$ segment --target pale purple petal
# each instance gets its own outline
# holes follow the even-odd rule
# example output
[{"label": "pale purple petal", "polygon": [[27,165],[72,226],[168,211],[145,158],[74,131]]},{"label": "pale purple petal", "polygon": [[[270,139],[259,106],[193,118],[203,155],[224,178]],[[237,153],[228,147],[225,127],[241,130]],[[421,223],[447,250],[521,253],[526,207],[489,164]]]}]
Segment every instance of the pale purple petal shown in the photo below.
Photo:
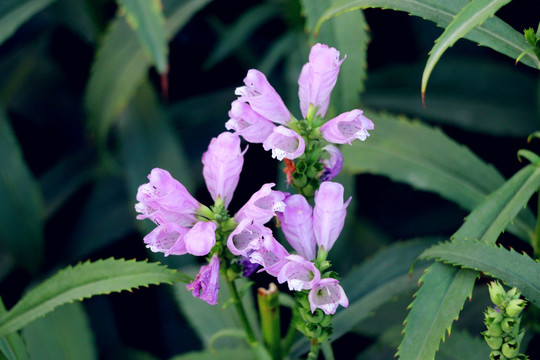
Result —
[{"label": "pale purple petal", "polygon": [[342,114],[322,125],[320,129],[323,138],[329,142],[334,143],[342,144],[346,143],[350,144],[355,138],[364,141],[369,135],[368,130],[374,130],[374,125],[372,121],[363,115],[363,111],[357,109]]},{"label": "pale purple petal", "polygon": [[247,141],[253,143],[263,143],[272,132],[275,125],[270,121],[254,111],[249,104],[236,100],[231,103],[231,110],[228,112],[230,119],[224,126],[229,130],[233,130]]},{"label": "pale purple petal", "polygon": [[321,148],[329,153],[329,159],[321,159],[321,163],[324,165],[324,170],[320,177],[321,181],[328,181],[332,179],[339,174],[342,168],[343,162],[343,157],[339,149],[333,145],[329,144]]},{"label": "pale purple petal", "polygon": [[305,141],[299,134],[292,130],[283,126],[277,126],[263,143],[263,148],[266,150],[272,150],[272,157],[281,161],[285,158],[292,160],[299,157],[304,153],[305,147]]},{"label": "pale purple petal", "polygon": [[284,201],[286,206],[283,211],[277,213],[281,228],[289,244],[302,256],[308,260],[314,259],[316,255],[316,242],[313,230],[312,208],[304,197],[299,194],[295,194],[286,198]]},{"label": "pale purple petal", "polygon": [[137,217],[138,220],[148,218],[158,224],[173,222],[183,226],[190,226],[196,221],[195,212],[200,208],[200,204],[196,199],[192,197],[184,186],[170,175],[168,171],[158,168],[154,168],[148,176],[149,182],[138,187],[137,199],[138,203],[135,206],[136,211],[140,213]]},{"label": "pale purple petal", "polygon": [[269,83],[264,74],[257,70],[251,68],[248,72],[244,82],[245,86],[236,89],[235,94],[241,96],[237,99],[240,101],[249,103],[252,109],[263,117],[273,122],[285,125],[291,120],[291,115],[281,98],[275,90]]},{"label": "pale purple petal", "polygon": [[162,252],[167,256],[171,254],[176,255],[182,255],[187,253],[184,241],[185,234],[191,229],[183,227],[175,223],[166,223],[156,227],[154,230],[144,237],[144,242],[151,251],[156,252]]},{"label": "pale purple petal", "polygon": [[215,233],[217,226],[214,222],[199,221],[187,232],[184,238],[185,243],[186,247],[188,253],[198,256],[202,256],[207,255],[215,244],[216,240]]},{"label": "pale purple petal", "polygon": [[322,309],[326,315],[333,315],[336,311],[339,304],[344,307],[348,307],[349,303],[348,299],[343,289],[339,284],[338,279],[326,278],[319,281],[310,291],[308,297],[312,314],[318,308]]},{"label": "pale purple petal", "polygon": [[286,258],[289,254],[285,248],[272,236],[264,237],[263,245],[249,254],[249,258],[252,263],[256,263],[264,267],[257,272],[265,271],[271,275],[277,277],[282,268],[287,262]]},{"label": "pale purple petal", "polygon": [[326,45],[320,44],[315,44],[311,49],[309,57],[309,62],[305,64],[298,79],[299,87],[300,109],[305,118],[310,104],[319,108],[317,114],[323,117],[326,113],[330,99],[330,95],[336,83],[341,64],[345,59],[339,60],[340,53],[334,48],[330,48]]},{"label": "pale purple petal", "polygon": [[285,258],[287,261],[280,271],[277,277],[279,283],[283,283],[286,281],[290,290],[293,291],[310,290],[320,279],[320,273],[313,263],[298,255],[290,255]]},{"label": "pale purple petal", "polygon": [[212,139],[207,151],[202,155],[203,171],[203,175],[208,189],[214,201],[219,197],[224,200],[225,208],[229,205],[235,190],[238,183],[244,160],[243,156],[245,151],[242,152],[240,146],[240,138],[235,133],[225,132]]},{"label": "pale purple petal", "polygon": [[211,305],[217,305],[219,286],[219,258],[217,255],[213,255],[208,265],[202,265],[200,271],[193,282],[186,285],[187,290],[192,291],[193,296],[197,297]]},{"label": "pale purple petal", "polygon": [[229,236],[227,242],[227,246],[233,255],[239,255],[249,257],[249,253],[264,246],[265,239],[273,238],[272,231],[261,224],[249,219],[243,219]]},{"label": "pale purple petal", "polygon": [[272,217],[276,215],[276,211],[283,211],[285,207],[285,203],[283,201],[285,197],[285,194],[279,191],[272,190],[274,183],[263,184],[260,190],[253,194],[246,204],[238,211],[234,218],[237,223],[244,219],[251,219],[258,223],[264,224],[269,221]]},{"label": "pale purple petal", "polygon": [[328,252],[332,248],[343,228],[346,214],[346,209],[351,199],[350,197],[345,203],[343,201],[344,189],[342,185],[334,182],[326,181],[321,184],[318,190],[315,194],[315,205],[313,213],[313,221],[315,237],[318,245]]}]

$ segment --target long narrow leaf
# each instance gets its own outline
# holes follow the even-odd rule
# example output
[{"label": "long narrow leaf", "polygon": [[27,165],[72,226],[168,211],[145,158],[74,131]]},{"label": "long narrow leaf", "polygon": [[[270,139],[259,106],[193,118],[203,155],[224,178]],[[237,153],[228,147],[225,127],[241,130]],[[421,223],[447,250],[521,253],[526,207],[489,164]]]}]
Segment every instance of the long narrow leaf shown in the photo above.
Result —
[{"label": "long narrow leaf", "polygon": [[[13,332],[0,339],[0,359],[4,359],[1,354],[3,354],[6,360],[29,360],[29,356],[26,347],[22,338],[17,332]],[[7,311],[4,306],[2,299],[0,297],[0,316],[4,315]]]},{"label": "long narrow leaf", "polygon": [[0,3],[0,45],[15,32],[18,28],[21,25],[38,12],[45,8],[56,0],[2,0]]},{"label": "long narrow leaf", "polygon": [[475,27],[481,24],[488,18],[493,15],[503,6],[512,0],[475,0],[471,2],[460,11],[437,40],[435,46],[432,48],[423,73],[421,89],[423,99],[426,89],[428,80],[435,65],[447,48],[452,46],[458,40],[463,37],[471,30]]},{"label": "long narrow leaf", "polygon": [[37,318],[46,314],[62,304],[76,300],[80,300],[96,295],[129,290],[143,286],[180,281],[186,282],[191,280],[185,275],[155,263],[139,262],[132,260],[114,259],[109,259],[83,263],[75,266],[66,268],[29,291],[10,311],[0,317],[0,337],[20,329]]},{"label": "long narrow leaf", "polygon": [[[375,8],[390,9],[407,12],[412,15],[421,17],[434,22],[439,26],[446,28],[460,10],[468,4],[469,0],[438,1],[440,0],[344,0],[340,1],[336,1],[324,14],[319,20],[315,31],[326,21],[332,17],[339,15],[345,12],[361,8]],[[497,18],[493,17],[484,22],[484,23],[466,34],[465,38],[491,48],[516,60],[522,52],[526,51],[529,47],[525,41],[522,34],[515,30],[509,25]],[[525,64],[534,68],[540,68],[540,61],[532,54],[527,54],[520,60]]]}]

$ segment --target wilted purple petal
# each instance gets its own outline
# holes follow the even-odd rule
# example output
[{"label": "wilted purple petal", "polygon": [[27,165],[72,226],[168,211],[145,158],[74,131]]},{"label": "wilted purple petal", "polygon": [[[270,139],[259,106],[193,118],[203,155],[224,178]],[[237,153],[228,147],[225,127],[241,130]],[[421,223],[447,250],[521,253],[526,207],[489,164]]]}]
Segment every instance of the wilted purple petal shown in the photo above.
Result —
[{"label": "wilted purple petal", "polygon": [[168,171],[158,168],[154,168],[148,176],[149,182],[138,187],[137,198],[138,202],[135,206],[136,211],[140,213],[137,217],[138,220],[148,218],[158,224],[173,222],[183,226],[190,226],[196,221],[195,212],[200,208],[200,204],[196,199],[192,197],[184,186],[170,175]]},{"label": "wilted purple petal", "polygon": [[348,299],[343,289],[339,284],[338,279],[326,278],[319,281],[310,291],[308,297],[312,314],[318,308],[322,309],[327,315],[333,315],[336,311],[339,304],[344,307],[348,307],[349,303]]},{"label": "wilted purple petal", "polygon": [[269,83],[264,74],[257,70],[251,68],[248,72],[244,82],[245,86],[236,89],[235,94],[241,96],[237,99],[240,101],[249,103],[252,109],[263,117],[273,122],[285,125],[291,120],[291,115],[281,98],[275,90]]},{"label": "wilted purple petal", "polygon": [[342,230],[344,224],[346,213],[346,209],[351,199],[350,197],[345,203],[343,201],[344,189],[342,185],[334,182],[326,181],[321,184],[318,190],[315,194],[315,205],[313,213],[313,221],[315,237],[318,245],[323,247],[325,251],[330,251]]},{"label": "wilted purple petal", "polygon": [[285,207],[285,203],[283,201],[285,197],[285,194],[279,191],[270,190],[276,185],[273,183],[263,184],[260,190],[253,194],[246,204],[239,210],[235,216],[235,221],[239,222],[244,219],[251,219],[258,223],[264,224],[270,220],[276,213],[276,211],[283,211]]},{"label": "wilted purple petal", "polygon": [[277,277],[279,283],[283,283],[287,281],[290,290],[298,291],[311,289],[320,279],[320,273],[313,263],[298,255],[290,255],[285,258],[287,261],[280,271]]},{"label": "wilted purple petal", "polygon": [[154,230],[144,237],[144,243],[154,252],[162,252],[167,256],[171,254],[176,255],[182,255],[187,253],[184,240],[185,235],[190,229],[179,225],[175,223],[166,223],[156,227]]},{"label": "wilted purple petal", "polygon": [[323,138],[329,142],[342,144],[346,143],[350,144],[355,139],[359,139],[363,142],[369,135],[368,130],[374,130],[374,125],[372,121],[363,115],[363,111],[357,109],[342,114],[322,125],[320,129]]},{"label": "wilted purple petal", "polygon": [[240,146],[240,138],[235,134],[228,132],[223,132],[218,137],[212,139],[207,151],[202,155],[203,170],[203,174],[208,189],[214,201],[219,197],[224,200],[225,208],[229,205],[235,190],[238,183],[244,160],[243,156],[245,151],[242,152]]},{"label": "wilted purple petal", "polygon": [[276,213],[281,224],[281,228],[289,244],[302,256],[308,260],[314,259],[316,255],[316,242],[313,230],[312,208],[304,197],[300,194],[296,194],[286,198],[284,211]]},{"label": "wilted purple petal", "polygon": [[339,174],[342,168],[343,162],[343,157],[339,149],[335,145],[328,144],[321,149],[328,151],[330,157],[327,159],[321,159],[321,163],[324,165],[324,170],[320,177],[321,181],[328,181],[330,180]]},{"label": "wilted purple petal", "polygon": [[244,277],[248,277],[252,275],[258,268],[259,264],[256,263],[252,263],[247,257],[243,256],[242,255],[239,261],[239,262],[243,267],[242,274]]},{"label": "wilted purple petal", "polygon": [[254,111],[249,104],[236,100],[231,103],[231,110],[228,112],[230,119],[224,126],[229,130],[233,130],[247,141],[253,143],[263,143],[272,132],[275,125],[270,121]]},{"label": "wilted purple petal", "polygon": [[193,282],[186,285],[186,287],[190,292],[191,290],[194,297],[198,297],[211,305],[216,305],[217,303],[219,287],[219,259],[217,255],[213,255],[208,265],[202,265],[200,271]]},{"label": "wilted purple petal", "polygon": [[330,48],[326,45],[320,44],[315,44],[311,49],[309,57],[309,62],[305,64],[298,79],[299,87],[300,109],[305,118],[310,104],[319,108],[317,114],[323,117],[326,113],[330,99],[330,95],[336,83],[340,68],[344,59],[339,60],[340,53],[334,48]]},{"label": "wilted purple petal", "polygon": [[305,141],[298,133],[284,126],[277,126],[263,143],[263,148],[266,150],[272,150],[272,157],[281,161],[285,158],[292,160],[299,157],[304,153],[305,147]]},{"label": "wilted purple petal", "polygon": [[207,255],[215,244],[216,240],[215,233],[217,226],[214,222],[199,221],[187,232],[184,238],[186,248],[188,253],[198,256],[202,256]]}]

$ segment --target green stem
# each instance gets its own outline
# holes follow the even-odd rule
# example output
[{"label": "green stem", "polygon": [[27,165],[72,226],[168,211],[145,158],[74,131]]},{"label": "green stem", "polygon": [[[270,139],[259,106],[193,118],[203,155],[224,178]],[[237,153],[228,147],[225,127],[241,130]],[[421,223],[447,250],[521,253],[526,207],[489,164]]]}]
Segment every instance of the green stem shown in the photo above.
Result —
[{"label": "green stem", "polygon": [[535,234],[533,238],[533,242],[532,245],[535,259],[539,259],[540,257],[540,191],[539,189],[538,196],[539,194],[537,203],[538,201],[537,221],[535,230]]},{"label": "green stem", "polygon": [[308,355],[307,360],[316,360],[318,357],[319,352],[321,345],[316,339],[311,339],[310,342],[311,342],[311,346],[310,351]]},{"label": "green stem", "polygon": [[279,292],[276,285],[274,283],[270,283],[268,290],[261,288],[258,289],[257,296],[259,307],[259,311],[264,342],[269,350],[271,355],[274,360],[279,360],[282,358],[281,349],[280,311],[279,306]]}]

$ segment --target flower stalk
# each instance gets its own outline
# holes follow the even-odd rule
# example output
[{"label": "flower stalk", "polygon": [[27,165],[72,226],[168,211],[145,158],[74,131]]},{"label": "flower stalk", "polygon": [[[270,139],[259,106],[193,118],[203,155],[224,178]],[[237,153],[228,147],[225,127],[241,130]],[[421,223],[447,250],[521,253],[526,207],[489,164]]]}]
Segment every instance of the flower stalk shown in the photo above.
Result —
[{"label": "flower stalk", "polygon": [[270,353],[273,360],[278,360],[282,358],[281,339],[280,320],[279,297],[279,292],[277,287],[274,283],[270,283],[268,290],[263,288],[258,289],[257,295],[262,332],[264,342]]}]

